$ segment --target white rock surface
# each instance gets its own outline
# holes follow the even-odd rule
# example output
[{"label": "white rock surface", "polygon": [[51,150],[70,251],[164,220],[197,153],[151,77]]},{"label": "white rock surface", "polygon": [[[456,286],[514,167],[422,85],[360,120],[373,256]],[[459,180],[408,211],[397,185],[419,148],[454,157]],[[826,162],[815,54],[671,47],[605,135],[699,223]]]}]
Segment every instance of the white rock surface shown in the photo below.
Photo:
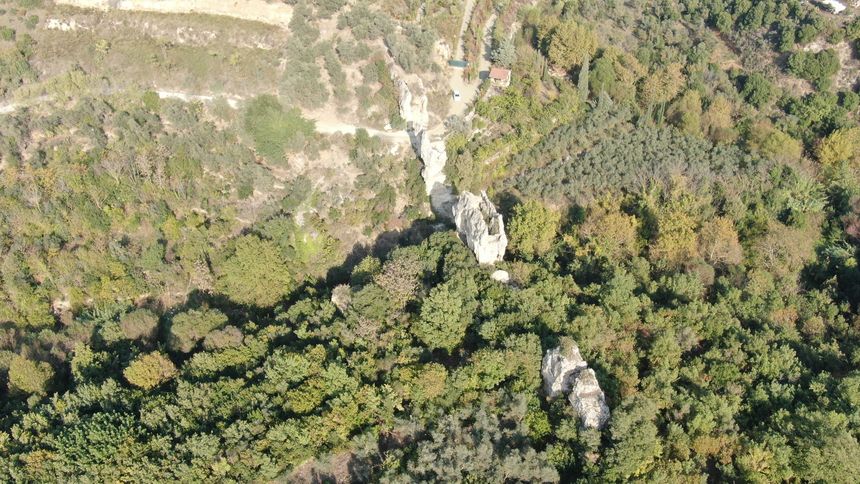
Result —
[{"label": "white rock surface", "polygon": [[510,281],[510,275],[507,271],[501,270],[496,270],[490,276],[492,280],[506,284]]},{"label": "white rock surface", "polygon": [[605,395],[600,387],[594,371],[587,367],[587,363],[582,358],[577,345],[570,340],[558,347],[547,351],[543,359],[541,372],[543,378],[545,391],[549,398],[555,398],[562,394],[569,392],[568,400],[581,420],[582,427],[588,429],[601,429],[608,422],[610,415],[610,410],[605,400]]},{"label": "white rock surface", "polygon": [[834,14],[840,14],[848,8],[841,2],[836,0],[819,0],[821,4],[822,4],[831,10]]},{"label": "white rock surface", "polygon": [[80,28],[84,28],[74,19],[67,20],[56,18],[48,18],[45,24],[45,28],[49,30],[59,30],[65,32],[76,31]]},{"label": "white rock surface", "polygon": [[452,207],[456,200],[452,187],[448,184],[444,171],[447,160],[447,153],[444,140],[440,139],[432,140],[428,131],[429,117],[426,94],[420,80],[416,81],[415,89],[418,94],[414,94],[407,82],[401,79],[397,81],[399,92],[399,107],[401,117],[405,120],[413,142],[413,147],[423,163],[422,176],[425,182],[426,193],[430,198],[431,206],[435,213],[445,218],[452,219]]},{"label": "white rock surface", "polygon": [[413,88],[404,80],[401,79],[396,82],[399,90],[399,107],[400,115],[414,132],[418,133],[427,129],[429,122],[429,116],[427,96],[422,83],[419,79],[414,82]]},{"label": "white rock surface", "polygon": [[453,218],[452,208],[456,200],[452,187],[448,184],[444,170],[447,160],[447,154],[444,140],[432,141],[427,130],[421,132],[417,140],[416,150],[423,163],[422,176],[425,182],[425,191],[430,198],[431,206],[436,213],[448,219]]},{"label": "white rock surface", "polygon": [[412,95],[407,83],[403,80],[398,80],[397,83],[399,90],[399,109],[400,115],[407,123],[413,119],[412,106]]},{"label": "white rock surface", "polygon": [[418,140],[418,147],[419,155],[423,162],[422,176],[425,181],[427,194],[430,195],[433,187],[437,184],[446,184],[446,178],[444,170],[447,160],[447,155],[445,145],[443,140],[431,141],[428,131],[422,131]]},{"label": "white rock surface", "polygon": [[573,377],[579,371],[586,368],[587,364],[582,358],[578,346],[574,344],[571,344],[564,350],[560,347],[552,349],[547,351],[543,359],[541,372],[543,378],[545,391],[549,398],[555,398],[561,394],[567,392],[573,383]]},{"label": "white rock surface", "polygon": [[470,249],[474,252],[479,263],[484,264],[490,264],[503,260],[507,243],[502,216],[498,213],[486,194],[483,190],[480,196],[467,192],[462,193],[453,208],[453,216],[458,232]]},{"label": "white rock surface", "polygon": [[610,416],[610,412],[605,400],[605,396],[599,385],[595,374],[592,369],[588,368],[580,371],[575,374],[572,390],[568,398],[570,403],[580,417],[583,428],[594,429],[601,429],[607,422]]}]

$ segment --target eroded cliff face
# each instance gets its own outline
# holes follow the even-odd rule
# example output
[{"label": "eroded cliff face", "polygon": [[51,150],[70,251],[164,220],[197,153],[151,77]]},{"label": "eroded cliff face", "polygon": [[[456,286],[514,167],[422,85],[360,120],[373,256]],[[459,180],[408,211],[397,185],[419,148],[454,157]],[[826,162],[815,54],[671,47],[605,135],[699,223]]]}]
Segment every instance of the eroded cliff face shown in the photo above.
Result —
[{"label": "eroded cliff face", "polygon": [[428,128],[429,118],[426,93],[420,80],[413,81],[412,87],[402,78],[396,81],[399,92],[399,108],[401,117],[406,121],[414,149],[423,163],[422,174],[433,211],[441,218],[453,220],[461,237],[474,253],[480,264],[492,264],[503,259],[507,243],[502,216],[498,213],[484,191],[479,196],[466,192],[456,196],[453,188],[448,182],[444,171],[447,161],[447,153],[444,139],[432,137]]},{"label": "eroded cliff face", "polygon": [[444,139],[434,139],[428,130],[429,116],[426,93],[420,80],[415,80],[412,87],[403,79],[397,81],[399,93],[399,108],[401,117],[406,121],[408,131],[412,140],[413,148],[423,163],[422,176],[425,182],[426,193],[430,197],[431,207],[436,214],[444,218],[452,219],[452,207],[456,200],[453,189],[447,181],[444,171],[447,160],[447,154]]},{"label": "eroded cliff face", "polygon": [[431,206],[436,214],[448,219],[453,219],[452,209],[457,200],[452,187],[448,184],[444,170],[447,160],[447,154],[444,140],[432,140],[428,132],[425,130],[420,133],[415,149],[423,163],[422,176],[424,180],[426,192],[430,199]]},{"label": "eroded cliff face", "polygon": [[487,196],[482,190],[480,196],[467,192],[462,193],[453,208],[453,218],[459,234],[464,241],[474,253],[479,263],[484,264],[492,264],[503,259],[508,241],[505,233],[503,219]]},{"label": "eroded cliff face", "polygon": [[414,94],[407,82],[401,79],[397,81],[399,93],[399,108],[401,117],[406,121],[407,127],[417,131],[427,130],[429,122],[429,113],[427,105],[427,97],[423,85],[420,80],[415,81]]},{"label": "eroded cliff face", "polygon": [[543,359],[541,371],[547,396],[552,399],[569,392],[568,399],[574,410],[580,418],[582,427],[588,429],[602,429],[610,418],[610,409],[606,403],[604,394],[593,370],[587,367],[587,362],[583,360],[577,345],[570,340],[566,340],[558,347],[547,351]]}]

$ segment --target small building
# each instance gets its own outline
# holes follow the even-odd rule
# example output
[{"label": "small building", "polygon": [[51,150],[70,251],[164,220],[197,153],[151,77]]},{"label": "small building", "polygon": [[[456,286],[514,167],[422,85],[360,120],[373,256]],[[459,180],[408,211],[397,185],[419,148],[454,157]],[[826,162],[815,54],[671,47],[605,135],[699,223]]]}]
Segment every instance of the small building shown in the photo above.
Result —
[{"label": "small building", "polygon": [[508,87],[510,85],[511,77],[511,70],[509,69],[498,67],[491,67],[490,71],[488,76],[493,86],[504,88]]}]

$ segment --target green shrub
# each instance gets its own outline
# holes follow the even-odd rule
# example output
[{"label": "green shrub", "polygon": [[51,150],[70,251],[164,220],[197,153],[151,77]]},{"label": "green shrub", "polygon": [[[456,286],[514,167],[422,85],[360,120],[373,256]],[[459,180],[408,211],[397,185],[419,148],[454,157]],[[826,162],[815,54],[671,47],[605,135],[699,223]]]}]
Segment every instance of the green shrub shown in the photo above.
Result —
[{"label": "green shrub", "polygon": [[288,270],[286,261],[277,245],[273,241],[261,239],[255,235],[246,235],[236,240],[228,252],[228,256],[214,268],[217,277],[216,286],[221,293],[239,304],[262,307],[272,306],[291,293],[295,286],[295,282]]},{"label": "green shrub", "polygon": [[135,340],[139,339],[150,340],[154,339],[157,334],[159,317],[148,309],[140,308],[123,315],[120,319],[120,327],[124,336],[131,340]]},{"label": "green shrub", "polygon": [[768,104],[772,98],[774,89],[772,83],[759,73],[752,73],[743,80],[743,84],[740,93],[744,98],[748,102],[757,108],[761,108]]},{"label": "green shrub", "polygon": [[203,310],[191,310],[180,313],[174,316],[170,323],[168,339],[168,345],[171,350],[187,353],[194,349],[198,342],[204,339],[207,334],[226,325],[228,320],[224,314],[217,310],[205,309]]},{"label": "green shrub", "polygon": [[255,98],[250,102],[245,114],[245,128],[252,137],[256,148],[259,153],[273,162],[280,162],[284,160],[285,152],[292,152],[300,150],[306,145],[307,139],[314,134],[314,123],[303,118],[298,109],[292,108],[285,110],[274,96],[268,95],[262,95]]},{"label": "green shrub", "polygon": [[15,38],[15,30],[9,27],[0,27],[0,39],[7,41],[13,41]]},{"label": "green shrub", "polygon": [[828,89],[830,85],[832,76],[838,72],[840,68],[840,61],[836,52],[831,49],[827,49],[816,53],[802,51],[792,54],[788,60],[788,67],[790,72],[797,76],[810,81],[819,89],[824,90]]}]

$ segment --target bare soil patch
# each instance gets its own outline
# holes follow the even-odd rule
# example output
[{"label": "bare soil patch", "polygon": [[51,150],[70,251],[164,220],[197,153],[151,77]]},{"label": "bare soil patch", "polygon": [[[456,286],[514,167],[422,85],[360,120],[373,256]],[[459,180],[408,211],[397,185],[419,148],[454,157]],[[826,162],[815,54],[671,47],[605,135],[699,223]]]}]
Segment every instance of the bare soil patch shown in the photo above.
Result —
[{"label": "bare soil patch", "polygon": [[262,0],[54,0],[57,4],[74,6],[81,8],[92,8],[102,10],[133,10],[165,13],[186,14],[192,13],[225,16],[271,24],[286,29],[292,17],[292,7],[280,2],[268,3]]}]

